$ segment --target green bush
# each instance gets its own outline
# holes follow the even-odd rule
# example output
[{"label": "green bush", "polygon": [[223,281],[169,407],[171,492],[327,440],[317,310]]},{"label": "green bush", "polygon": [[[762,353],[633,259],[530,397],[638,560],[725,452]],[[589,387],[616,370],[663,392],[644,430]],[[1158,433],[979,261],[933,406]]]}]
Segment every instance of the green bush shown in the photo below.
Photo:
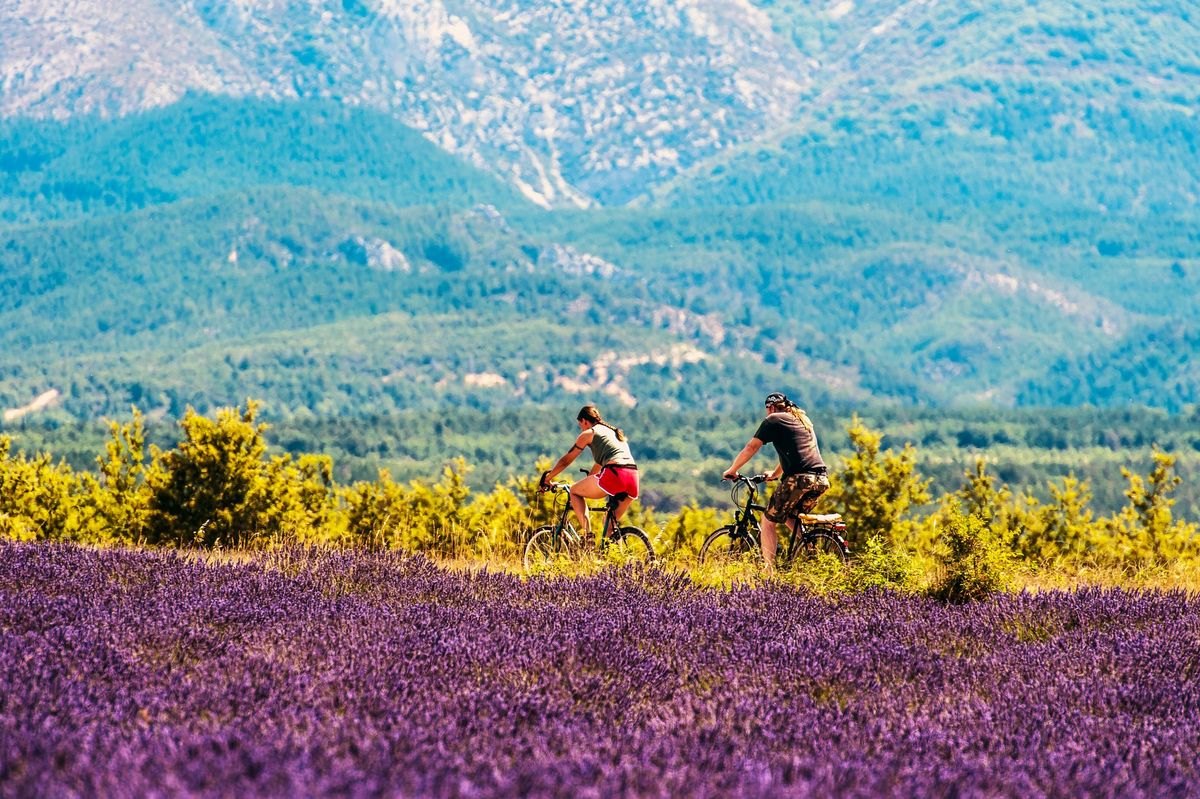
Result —
[{"label": "green bush", "polygon": [[1170,496],[1182,480],[1174,472],[1176,458],[1155,448],[1153,452],[1154,466],[1146,478],[1123,468],[1122,473],[1129,483],[1125,495],[1129,503],[1117,513],[1102,522],[1101,556],[1113,562],[1134,567],[1163,565],[1182,558],[1196,557],[1200,548],[1197,525],[1175,519],[1171,509],[1175,502]]},{"label": "green bush", "polygon": [[109,422],[110,438],[106,445],[105,456],[97,458],[98,478],[86,472],[80,476],[86,496],[84,501],[90,510],[88,528],[82,538],[87,541],[110,543],[130,543],[144,541],[148,533],[150,520],[150,496],[146,478],[148,471],[155,467],[146,465],[144,418],[135,407],[130,423]]},{"label": "green bush", "polygon": [[659,543],[664,552],[678,559],[694,560],[698,555],[705,538],[721,525],[721,515],[714,509],[701,507],[695,504],[686,505],[671,519],[663,527]]},{"label": "green bush", "polygon": [[62,463],[54,464],[47,453],[31,459],[22,454],[11,455],[11,439],[0,435],[0,536],[22,541],[67,540],[77,538],[84,525],[86,510],[81,501],[79,482],[69,467]]},{"label": "green bush", "polygon": [[1017,552],[1024,558],[1035,563],[1076,562],[1094,554],[1100,529],[1090,508],[1091,495],[1088,483],[1069,475],[1059,483],[1050,482],[1047,486],[1052,500],[1039,508],[1014,543]]},{"label": "green bush", "polygon": [[915,450],[908,443],[898,452],[882,452],[882,434],[870,430],[855,416],[847,430],[855,454],[848,459],[843,470],[832,477],[830,489],[820,502],[832,506],[844,516],[847,526],[846,537],[852,548],[858,548],[873,536],[882,536],[893,545],[907,545],[918,527],[911,514],[919,506],[929,501],[929,481],[921,478],[915,469]]},{"label": "green bush", "polygon": [[544,498],[537,494],[534,481],[517,481],[510,487],[497,486],[491,493],[472,499],[465,480],[469,467],[463,459],[457,458],[444,468],[441,481],[433,484],[417,480],[405,486],[394,481],[386,470],[382,470],[375,481],[360,481],[342,492],[348,542],[372,548],[396,548],[445,556],[510,556],[518,553],[525,532],[546,519]]},{"label": "green bush", "polygon": [[889,589],[901,591],[913,590],[917,577],[916,568],[912,557],[906,550],[889,545],[882,536],[872,536],[857,551],[851,563],[850,583],[856,590],[879,589]]},{"label": "green bush", "polygon": [[256,424],[257,403],[248,401],[245,409],[220,409],[215,420],[199,415],[190,408],[180,424],[185,437],[174,450],[162,452],[152,447],[152,463],[148,473],[149,511],[146,540],[152,544],[209,547],[240,547],[267,544],[287,537],[308,541],[329,539],[336,500],[332,478],[332,465],[327,457],[304,456],[295,461],[288,455],[266,459],[265,424]]},{"label": "green bush", "polygon": [[933,595],[942,600],[956,603],[981,599],[994,592],[1003,590],[1010,584],[1013,556],[1006,542],[977,514],[967,514],[955,503],[941,516],[940,558],[944,576],[932,589]]}]

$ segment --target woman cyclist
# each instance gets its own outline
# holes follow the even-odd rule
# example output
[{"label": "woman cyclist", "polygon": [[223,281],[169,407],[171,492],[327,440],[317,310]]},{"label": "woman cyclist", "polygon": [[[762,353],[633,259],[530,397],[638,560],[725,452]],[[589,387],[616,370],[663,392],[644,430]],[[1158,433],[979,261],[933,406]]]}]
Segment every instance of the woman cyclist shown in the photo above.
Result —
[{"label": "woman cyclist", "polygon": [[615,509],[614,516],[619,521],[639,492],[638,470],[623,431],[604,421],[595,405],[584,405],[577,414],[577,421],[581,431],[570,450],[561,457],[550,470],[542,475],[540,489],[545,490],[552,479],[572,464],[585,447],[590,449],[595,463],[587,476],[572,485],[569,494],[572,507],[585,537],[591,534],[590,521],[586,500],[624,495]]}]

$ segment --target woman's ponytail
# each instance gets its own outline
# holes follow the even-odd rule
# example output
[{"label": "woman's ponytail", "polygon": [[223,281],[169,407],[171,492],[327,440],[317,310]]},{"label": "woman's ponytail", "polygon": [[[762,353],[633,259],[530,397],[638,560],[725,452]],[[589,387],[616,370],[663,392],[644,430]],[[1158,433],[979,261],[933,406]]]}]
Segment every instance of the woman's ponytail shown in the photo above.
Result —
[{"label": "woman's ponytail", "polygon": [[577,420],[585,420],[590,422],[595,425],[604,425],[613,431],[619,441],[625,441],[625,435],[622,430],[605,421],[602,417],[597,407],[593,405],[586,405],[582,407],[577,415]]}]

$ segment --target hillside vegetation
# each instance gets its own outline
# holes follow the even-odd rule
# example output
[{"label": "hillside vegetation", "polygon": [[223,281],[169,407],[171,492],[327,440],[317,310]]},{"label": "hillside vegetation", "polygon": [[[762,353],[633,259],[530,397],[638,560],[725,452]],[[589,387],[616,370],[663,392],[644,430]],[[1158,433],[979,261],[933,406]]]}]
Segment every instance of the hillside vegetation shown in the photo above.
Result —
[{"label": "hillside vegetation", "polygon": [[[827,145],[798,147],[799,158],[729,171],[753,193],[696,183],[691,196],[712,198],[700,206],[548,213],[531,208],[498,182],[450,158],[386,116],[319,103],[283,104],[196,96],[169,108],[112,121],[10,122],[4,126],[7,242],[0,254],[2,337],[0,406],[17,409],[51,387],[63,393],[63,410],[76,417],[121,413],[132,402],[179,417],[188,403],[205,410],[254,394],[292,412],[377,412],[420,407],[434,385],[446,401],[486,408],[552,399],[555,392],[618,403],[675,401],[728,409],[776,384],[817,401],[1020,404],[1139,403],[1177,409],[1196,400],[1197,375],[1179,347],[1191,339],[1200,269],[1192,268],[1196,232],[1187,215],[1092,214],[1078,201],[1061,213],[1033,213],[1034,201],[967,191],[956,215],[938,212],[939,201],[915,202],[919,187],[949,183],[916,167],[933,152],[955,151],[932,142],[915,163],[882,137],[858,136],[823,152]],[[888,163],[898,171],[893,186],[910,197],[855,202],[853,175],[880,181]],[[761,188],[766,177],[790,191],[778,196]],[[717,396],[700,391],[716,380],[724,386]],[[1020,225],[1011,222],[1016,207],[1029,209]]]},{"label": "hillside vegetation", "polygon": [[[714,157],[650,192],[654,203],[685,207],[750,206],[828,202],[905,220],[892,228],[892,241],[908,243],[912,257],[899,263],[867,253],[877,269],[924,286],[939,263],[956,262],[984,280],[984,295],[1017,294],[1026,313],[1015,315],[974,294],[953,317],[931,303],[919,310],[934,323],[910,325],[911,335],[870,337],[876,348],[940,384],[947,369],[965,369],[987,386],[978,398],[1019,404],[1142,403],[1174,408],[1196,396],[1197,371],[1185,354],[1194,351],[1200,219],[1200,131],[1194,115],[1200,104],[1200,31],[1194,14],[1184,6],[1111,0],[1101,3],[992,3],[985,11],[965,3],[877,3],[868,15],[855,5],[781,1],[765,3],[779,30],[820,65],[793,121]],[[996,349],[1022,352],[1029,367],[995,358]],[[1070,342],[1057,356],[1050,351],[1064,339]]]},{"label": "hillside vegetation", "polygon": [[[645,420],[647,455],[660,463],[663,507],[678,507],[695,491],[693,477],[744,432],[738,419],[769,390],[783,389],[844,427],[855,410],[887,422],[911,407],[931,409],[912,435],[939,486],[950,486],[979,450],[1016,486],[1045,495],[1045,482],[1074,470],[1091,478],[1106,513],[1122,504],[1121,466],[1148,466],[1152,441],[1164,445],[1186,475],[1195,443],[1181,431],[1200,398],[1196,360],[1200,238],[1196,23],[1187,7],[1130,2],[1022,4],[888,3],[763,2],[764,15],[725,7],[729,42],[754,42],[717,81],[757,63],[751,95],[794,73],[788,101],[754,117],[746,103],[676,165],[633,163],[658,140],[618,133],[697,112],[698,98],[655,87],[655,115],[633,119],[641,105],[610,104],[604,165],[577,142],[557,151],[564,174],[626,207],[535,208],[510,171],[516,157],[523,180],[554,129],[508,83],[491,87],[508,105],[489,160],[448,155],[452,140],[478,155],[481,96],[469,95],[483,49],[464,56],[441,26],[442,46],[416,51],[404,69],[423,75],[404,112],[342,91],[358,68],[342,34],[383,24],[366,5],[297,21],[297,71],[304,77],[274,99],[189,93],[176,102],[115,117],[94,116],[83,96],[101,85],[122,92],[99,65],[61,119],[10,117],[0,122],[0,397],[3,430],[76,460],[102,417],[120,418],[135,404],[166,429],[183,418],[260,396],[275,423],[295,431],[292,449],[337,454],[342,478],[366,479],[381,464],[411,478],[437,472],[448,453],[433,420],[447,409],[478,422],[462,452],[484,472],[523,469],[536,452],[524,434],[493,434],[492,424],[527,431],[587,400],[599,402],[610,416]],[[610,101],[607,72],[590,61],[567,98],[559,56],[547,52],[538,103]],[[515,28],[483,24],[492,10],[467,2],[451,16],[503,43],[486,69],[505,71],[530,42]],[[614,16],[605,33],[670,19],[672,43],[694,35],[699,17],[674,7]],[[1134,414],[1137,436],[1122,428],[1059,448],[1046,444],[1091,428],[1092,406]],[[234,51],[241,24],[282,25],[287,10],[260,9],[247,18],[204,17]],[[649,103],[653,71],[611,79]],[[1079,415],[1008,416],[997,408],[1086,407]],[[703,448],[680,433],[694,416],[720,439]],[[581,20],[526,8],[536,31]],[[670,62],[670,70],[698,71],[706,61],[694,53]],[[1166,417],[1129,410],[1132,404],[1163,409]],[[703,486],[704,501],[720,502],[719,489]],[[543,120],[522,134],[519,119]]]}]

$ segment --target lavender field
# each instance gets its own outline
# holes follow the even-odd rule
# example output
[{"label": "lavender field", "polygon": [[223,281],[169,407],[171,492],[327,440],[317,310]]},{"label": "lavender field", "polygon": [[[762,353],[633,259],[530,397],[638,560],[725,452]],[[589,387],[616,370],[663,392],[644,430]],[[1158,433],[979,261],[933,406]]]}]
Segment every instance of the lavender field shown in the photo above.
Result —
[{"label": "lavender field", "polygon": [[953,608],[919,597],[877,592],[824,599],[782,588],[699,589],[680,576],[632,570],[569,580],[443,570],[415,556],[292,551],[239,562],[206,563],[174,553],[0,544],[0,790],[3,796],[880,796],[1200,796],[1200,603],[1181,593],[1085,592],[1006,596]]}]

